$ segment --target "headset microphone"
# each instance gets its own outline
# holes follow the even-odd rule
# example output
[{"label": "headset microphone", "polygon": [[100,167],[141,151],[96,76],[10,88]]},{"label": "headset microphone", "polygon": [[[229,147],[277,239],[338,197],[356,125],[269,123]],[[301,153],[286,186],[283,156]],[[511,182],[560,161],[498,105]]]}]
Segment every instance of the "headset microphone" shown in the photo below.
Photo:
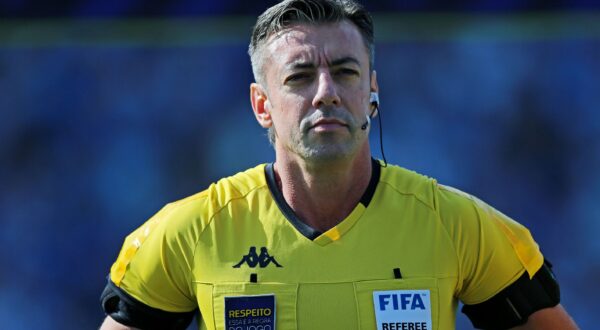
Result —
[{"label": "headset microphone", "polygon": [[382,167],[387,167],[387,161],[384,153],[383,140],[382,126],[381,111],[379,111],[379,97],[377,92],[371,92],[370,97],[370,104],[373,108],[370,114],[366,116],[366,121],[361,127],[362,130],[366,130],[369,125],[371,125],[371,119],[375,112],[378,111],[379,129],[379,133],[381,153],[384,164],[383,163]]},{"label": "headset microphone", "polygon": [[366,116],[366,121],[361,127],[362,130],[366,130],[369,125],[370,127],[371,123],[371,118],[375,112],[379,107],[379,100],[378,93],[374,92],[371,92],[370,97],[370,105],[374,107],[370,114]]},{"label": "headset microphone", "polygon": [[362,130],[366,130],[367,128],[371,123],[371,117],[368,115],[366,115],[366,121],[361,127]]}]

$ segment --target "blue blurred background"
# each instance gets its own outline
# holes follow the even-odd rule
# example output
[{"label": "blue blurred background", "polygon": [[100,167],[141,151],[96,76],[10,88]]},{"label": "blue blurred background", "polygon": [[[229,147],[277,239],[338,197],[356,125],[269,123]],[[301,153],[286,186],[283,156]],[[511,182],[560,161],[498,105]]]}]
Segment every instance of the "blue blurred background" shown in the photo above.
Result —
[{"label": "blue blurred background", "polygon": [[[254,18],[275,1],[167,1],[102,0],[45,2],[2,0],[0,7],[0,235],[0,328],[5,329],[95,329],[103,318],[98,298],[124,237],[165,204],[204,189],[212,181],[274,158],[264,131],[255,123],[249,102],[250,64],[245,52]],[[600,207],[600,139],[600,5],[595,1],[387,1],[365,4],[374,14],[376,29],[376,64],[381,92],[384,148],[389,161],[409,168],[476,195],[529,227],[554,267],[562,286],[563,303],[583,329],[594,329],[600,322],[596,304],[600,295]],[[377,121],[371,137],[375,156],[380,157]],[[471,329],[469,322],[460,315],[457,329]]]}]

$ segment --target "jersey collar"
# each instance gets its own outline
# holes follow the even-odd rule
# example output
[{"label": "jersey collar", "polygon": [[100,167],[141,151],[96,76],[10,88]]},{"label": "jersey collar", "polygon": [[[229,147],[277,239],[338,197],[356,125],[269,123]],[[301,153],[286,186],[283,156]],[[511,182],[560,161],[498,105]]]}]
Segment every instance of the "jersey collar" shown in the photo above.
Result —
[{"label": "jersey collar", "polygon": [[[290,223],[304,236],[311,240],[315,240],[323,234],[321,231],[315,229],[301,221],[286,201],[276,182],[274,167],[274,163],[270,163],[265,166],[265,174],[268,187],[274,199],[280,210]],[[359,202],[361,208],[367,208],[372,199],[381,175],[381,166],[379,162],[372,158],[372,171],[370,180],[368,185]],[[353,215],[356,212],[352,212]],[[340,225],[344,223],[344,220]]]}]

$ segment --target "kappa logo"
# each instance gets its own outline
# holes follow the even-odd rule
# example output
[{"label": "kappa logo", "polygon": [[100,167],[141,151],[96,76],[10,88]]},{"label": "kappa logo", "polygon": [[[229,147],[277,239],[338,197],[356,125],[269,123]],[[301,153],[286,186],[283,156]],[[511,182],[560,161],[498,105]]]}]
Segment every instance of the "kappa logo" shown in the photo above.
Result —
[{"label": "kappa logo", "polygon": [[257,254],[256,247],[252,246],[249,250],[248,254],[243,256],[240,262],[233,266],[233,268],[240,268],[245,262],[250,268],[254,268],[258,265],[261,268],[266,268],[271,262],[277,267],[284,267],[276,261],[274,257],[269,255],[266,247],[260,247],[260,254]]}]

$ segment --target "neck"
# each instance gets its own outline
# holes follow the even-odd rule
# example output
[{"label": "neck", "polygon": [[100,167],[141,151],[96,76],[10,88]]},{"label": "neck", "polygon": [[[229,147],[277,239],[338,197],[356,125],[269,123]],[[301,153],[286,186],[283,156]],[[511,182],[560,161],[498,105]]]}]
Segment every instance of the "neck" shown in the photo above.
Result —
[{"label": "neck", "polygon": [[324,232],[338,224],[349,215],[359,202],[370,181],[372,171],[370,151],[367,144],[354,158],[334,161],[310,163],[300,161],[278,156],[275,163],[275,171],[277,182],[286,201],[299,218],[305,223],[315,229]]}]

